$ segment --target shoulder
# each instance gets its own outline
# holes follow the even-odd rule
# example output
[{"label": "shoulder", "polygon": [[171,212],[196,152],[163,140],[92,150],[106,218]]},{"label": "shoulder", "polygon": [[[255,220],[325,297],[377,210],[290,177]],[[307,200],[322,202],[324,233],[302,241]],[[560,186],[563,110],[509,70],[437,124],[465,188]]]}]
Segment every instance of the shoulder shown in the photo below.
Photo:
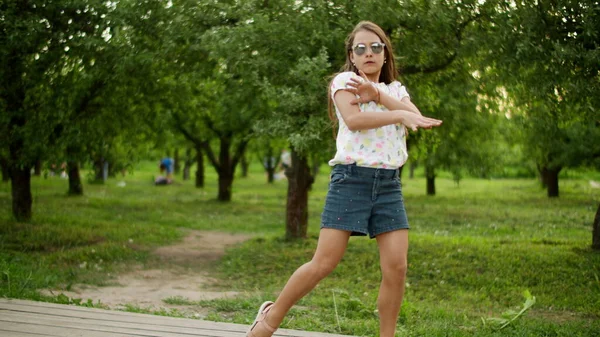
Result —
[{"label": "shoulder", "polygon": [[353,77],[359,77],[353,72],[349,71],[345,71],[345,72],[338,73],[334,78],[334,80],[337,79],[349,79]]},{"label": "shoulder", "polygon": [[395,95],[397,98],[402,99],[405,97],[409,97],[409,95],[405,86],[400,83],[400,82],[396,80],[387,85],[389,89],[391,94]]},{"label": "shoulder", "polygon": [[350,72],[349,71],[345,72],[342,72],[335,75],[331,83],[331,86],[336,87],[345,87],[347,81],[354,77],[359,77],[354,72]]},{"label": "shoulder", "polygon": [[405,87],[397,80],[392,81],[390,84],[386,85],[390,88],[395,88],[397,89]]}]

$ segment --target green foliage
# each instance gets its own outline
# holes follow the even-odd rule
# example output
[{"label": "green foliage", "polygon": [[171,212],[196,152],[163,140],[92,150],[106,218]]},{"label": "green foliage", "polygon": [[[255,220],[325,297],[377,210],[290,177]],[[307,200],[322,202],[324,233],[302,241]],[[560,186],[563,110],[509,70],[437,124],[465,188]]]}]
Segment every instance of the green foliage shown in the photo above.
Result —
[{"label": "green foliage", "polygon": [[484,325],[489,325],[496,329],[500,330],[505,328],[521,316],[527,311],[534,305],[536,301],[535,296],[532,296],[528,290],[525,290],[523,294],[526,300],[518,312],[514,310],[509,310],[503,313],[502,317],[482,318]]},{"label": "green foliage", "polygon": [[411,143],[410,154],[414,156],[428,167],[445,169],[453,172],[457,182],[461,179],[463,170],[472,175],[483,177],[488,177],[502,166],[502,157],[497,144],[502,142],[500,124],[503,118],[482,104],[481,80],[476,77],[466,62],[462,61],[455,61],[453,65],[443,71],[428,75],[415,75],[408,77],[409,81],[413,86],[412,96],[413,100],[425,116],[430,116],[443,120],[445,124],[431,132],[421,131],[415,135],[408,138]]},{"label": "green foliage", "polygon": [[16,2],[6,2],[1,5],[3,14],[0,42],[3,46],[0,56],[0,92],[3,111],[0,121],[0,129],[3,139],[2,144],[10,148],[11,165],[28,167],[34,160],[53,150],[63,130],[62,124],[70,118],[69,111],[65,111],[64,102],[69,100],[61,94],[68,91],[61,87],[62,81],[77,75],[82,68],[90,63],[90,50],[106,42],[102,36],[109,23],[102,19],[111,11],[105,2],[92,0],[57,3],[42,1]]},{"label": "green foliage", "polygon": [[594,1],[574,1],[564,0],[544,3],[518,2],[514,6],[507,2],[499,2],[495,13],[496,25],[490,27],[489,52],[486,64],[493,64],[495,71],[491,73],[499,85],[505,88],[511,106],[509,113],[514,116],[520,115],[518,122],[522,133],[518,140],[522,142],[525,154],[539,166],[549,168],[576,167],[582,165],[597,165],[599,151],[595,145],[599,140],[600,128],[597,123],[600,88],[598,69],[598,29],[600,25],[600,14]]}]

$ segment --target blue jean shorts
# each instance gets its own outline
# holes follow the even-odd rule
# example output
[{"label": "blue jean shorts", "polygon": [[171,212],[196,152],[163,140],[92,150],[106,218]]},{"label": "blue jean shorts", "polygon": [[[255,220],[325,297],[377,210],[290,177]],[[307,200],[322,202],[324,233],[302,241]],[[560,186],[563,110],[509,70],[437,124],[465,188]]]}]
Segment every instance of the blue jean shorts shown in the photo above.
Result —
[{"label": "blue jean shorts", "polygon": [[397,170],[362,167],[352,165],[337,165],[332,169],[329,186],[324,209],[321,219],[321,228],[332,228],[352,232],[352,235],[368,235],[373,238],[382,233],[409,228],[408,221],[404,205],[400,180]]}]

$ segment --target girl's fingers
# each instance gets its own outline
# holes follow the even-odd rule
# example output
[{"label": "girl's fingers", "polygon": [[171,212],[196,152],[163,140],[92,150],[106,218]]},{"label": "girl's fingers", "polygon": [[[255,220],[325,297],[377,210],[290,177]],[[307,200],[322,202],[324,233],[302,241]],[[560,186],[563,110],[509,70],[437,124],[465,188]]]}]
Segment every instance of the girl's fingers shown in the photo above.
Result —
[{"label": "girl's fingers", "polygon": [[423,122],[428,124],[435,125],[439,125],[443,122],[440,120],[433,119],[429,118],[427,118],[423,120]]},{"label": "girl's fingers", "polygon": [[366,74],[361,70],[359,70],[359,73],[362,78],[366,81],[369,81]]}]

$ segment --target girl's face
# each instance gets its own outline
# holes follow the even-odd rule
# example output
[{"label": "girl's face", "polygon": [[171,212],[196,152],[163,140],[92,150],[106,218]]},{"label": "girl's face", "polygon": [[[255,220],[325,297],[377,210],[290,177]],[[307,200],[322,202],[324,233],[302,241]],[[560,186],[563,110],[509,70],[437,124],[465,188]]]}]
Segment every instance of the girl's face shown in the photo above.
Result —
[{"label": "girl's face", "polygon": [[350,59],[355,65],[358,70],[362,70],[372,81],[378,82],[379,76],[385,60],[385,47],[378,35],[372,32],[364,30],[356,32],[354,39],[350,55]]}]

